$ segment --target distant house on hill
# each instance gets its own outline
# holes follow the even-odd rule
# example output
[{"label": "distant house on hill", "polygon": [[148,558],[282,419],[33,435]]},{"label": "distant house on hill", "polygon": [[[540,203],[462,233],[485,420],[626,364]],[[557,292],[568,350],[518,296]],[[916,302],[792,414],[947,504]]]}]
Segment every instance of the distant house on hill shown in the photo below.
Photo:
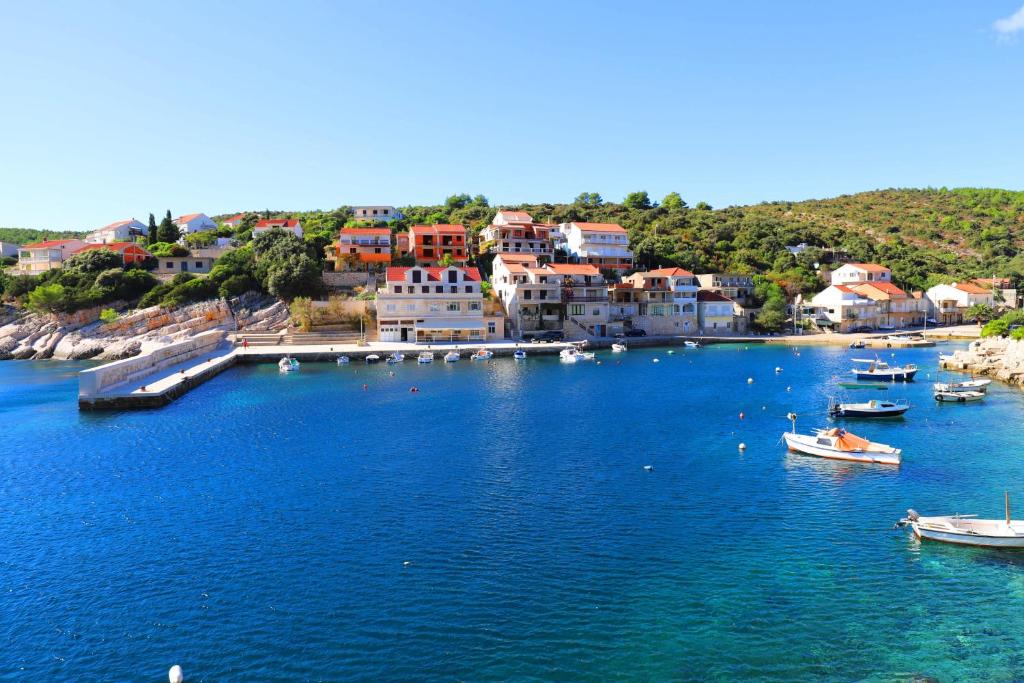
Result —
[{"label": "distant house on hill", "polygon": [[275,229],[287,230],[292,232],[299,238],[303,238],[303,229],[301,223],[298,219],[262,219],[257,222],[252,230],[253,236]]},{"label": "distant house on hill", "polygon": [[128,265],[136,263],[141,263],[151,256],[147,250],[136,244],[131,242],[113,242],[115,243],[87,244],[74,252],[74,255],[95,250],[108,250],[118,254],[122,257],[123,265]]},{"label": "distant house on hill", "polygon": [[982,304],[993,306],[995,302],[993,291],[980,286],[972,282],[957,283],[936,285],[926,291],[931,316],[943,324],[960,324],[964,322],[967,310],[973,305]]},{"label": "distant house on hill", "polygon": [[223,221],[223,225],[233,228],[237,228],[242,222],[244,218],[248,215],[246,211],[235,215]]},{"label": "distant house on hill", "polygon": [[18,253],[19,245],[8,242],[0,242],[0,257],[17,257]]},{"label": "distant house on hill", "polygon": [[65,239],[63,240],[48,240],[24,245],[19,248],[18,255],[19,260],[15,270],[20,274],[38,274],[56,268],[61,268],[64,262],[85,245],[84,241],[77,239]]},{"label": "distant house on hill", "polygon": [[389,222],[404,218],[404,216],[399,210],[392,206],[381,205],[381,206],[352,206],[353,216],[355,220],[364,221],[384,221]]},{"label": "distant house on hill", "polygon": [[1021,303],[1017,289],[1013,287],[1012,281],[1008,278],[992,277],[994,278],[976,278],[972,282],[984,288],[991,289],[994,296],[995,304],[1007,308],[1021,308]]},{"label": "distant house on hill", "polygon": [[194,213],[181,216],[172,221],[179,229],[183,235],[186,235],[216,229],[217,227],[216,223],[206,215],[202,213]]},{"label": "distant house on hill", "polygon": [[135,219],[131,218],[115,222],[91,232],[84,238],[86,242],[92,244],[100,244],[118,242],[131,241],[136,237],[146,236],[148,232],[148,226]]},{"label": "distant house on hill", "polygon": [[891,269],[880,265],[869,263],[845,263],[831,273],[831,281],[832,285],[866,282],[891,282]]}]

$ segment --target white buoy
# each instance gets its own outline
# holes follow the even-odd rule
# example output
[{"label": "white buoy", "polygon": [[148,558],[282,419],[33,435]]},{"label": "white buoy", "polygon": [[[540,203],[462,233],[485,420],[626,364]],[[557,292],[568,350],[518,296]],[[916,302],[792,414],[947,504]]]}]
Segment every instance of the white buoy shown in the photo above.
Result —
[{"label": "white buoy", "polygon": [[746,448],[746,447],[745,443],[741,442],[738,447],[740,451],[744,451]]},{"label": "white buoy", "polygon": [[787,392],[791,392],[792,389],[791,386],[787,386],[786,390]]},{"label": "white buoy", "polygon": [[170,668],[168,675],[169,683],[183,683],[184,680],[183,671],[180,665],[175,665]]},{"label": "white buoy", "polygon": [[777,366],[776,368],[775,366],[775,373],[778,374],[782,372],[782,368]]},{"label": "white buoy", "polygon": [[658,358],[654,358],[653,361],[655,363],[656,363],[660,362]]},{"label": "white buoy", "polygon": [[403,566],[409,566],[411,565],[411,561],[403,561]]},{"label": "white buoy", "polygon": [[751,377],[750,376],[747,380],[748,385],[749,384],[753,384],[754,383],[754,379]]},{"label": "white buoy", "polygon": [[643,468],[645,471],[650,472],[654,469],[652,465],[645,465]]}]

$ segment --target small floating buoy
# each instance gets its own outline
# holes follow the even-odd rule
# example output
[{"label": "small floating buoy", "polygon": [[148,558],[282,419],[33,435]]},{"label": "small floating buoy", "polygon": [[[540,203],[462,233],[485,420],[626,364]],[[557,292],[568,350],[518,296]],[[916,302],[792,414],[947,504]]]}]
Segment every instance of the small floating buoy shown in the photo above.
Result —
[{"label": "small floating buoy", "polygon": [[674,350],[670,350],[666,352],[668,355],[672,355],[674,354]]},{"label": "small floating buoy", "polygon": [[660,362],[658,358],[654,358],[652,362],[655,363],[656,363]]},{"label": "small floating buoy", "polygon": [[596,365],[601,365],[602,363],[602,361],[596,361]]},{"label": "small floating buoy", "polygon": [[168,678],[170,683],[183,683],[184,679],[183,672],[182,668],[178,665],[174,665],[169,669]]},{"label": "small floating buoy", "polygon": [[746,447],[745,443],[741,442],[738,447],[740,451],[745,451]]},{"label": "small floating buoy", "polygon": [[411,565],[411,561],[403,561],[403,566],[409,566]]},{"label": "small floating buoy", "polygon": [[786,390],[787,392],[791,392],[792,389],[791,386],[787,386]]},{"label": "small floating buoy", "polygon": [[782,368],[778,366],[776,367],[775,368],[775,373],[778,374],[782,372]]},{"label": "small floating buoy", "polygon": [[419,389],[417,387],[413,386],[414,387],[410,387],[409,391],[412,393],[418,393],[419,391]]},{"label": "small floating buoy", "polygon": [[363,384],[362,387],[362,388],[365,392],[368,388],[368,386],[367,384]]},{"label": "small floating buoy", "polygon": [[652,465],[646,465],[642,468],[646,471],[650,472],[654,469]]},{"label": "small floating buoy", "polygon": [[749,384],[753,384],[754,383],[754,379],[751,377],[750,376],[747,380],[748,385]]},{"label": "small floating buoy", "polygon": [[766,406],[762,406],[762,410],[766,410],[767,407]]},{"label": "small floating buoy", "polygon": [[739,419],[742,420],[743,420],[745,416],[744,414],[745,413],[741,411],[739,414]]}]

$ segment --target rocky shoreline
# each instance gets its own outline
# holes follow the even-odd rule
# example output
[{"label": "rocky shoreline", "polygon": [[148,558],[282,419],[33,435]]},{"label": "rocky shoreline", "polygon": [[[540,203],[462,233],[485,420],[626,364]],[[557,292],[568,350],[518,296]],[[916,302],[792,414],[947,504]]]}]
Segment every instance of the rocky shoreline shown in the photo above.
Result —
[{"label": "rocky shoreline", "polygon": [[[115,360],[132,357],[144,352],[186,339],[206,330],[221,329],[228,331],[244,330],[254,332],[283,329],[289,318],[288,307],[275,298],[251,293],[236,298],[211,300],[169,310],[157,306],[129,311],[110,323],[98,321],[99,309],[92,309],[68,315],[28,314],[12,310],[0,315],[0,359]],[[102,308],[117,307],[108,304]]]},{"label": "rocky shoreline", "polygon": [[941,357],[940,367],[949,370],[967,372],[977,375],[985,376],[1018,386],[1024,385],[1024,342],[998,337],[988,337],[971,342],[967,349],[956,351],[950,355]]}]

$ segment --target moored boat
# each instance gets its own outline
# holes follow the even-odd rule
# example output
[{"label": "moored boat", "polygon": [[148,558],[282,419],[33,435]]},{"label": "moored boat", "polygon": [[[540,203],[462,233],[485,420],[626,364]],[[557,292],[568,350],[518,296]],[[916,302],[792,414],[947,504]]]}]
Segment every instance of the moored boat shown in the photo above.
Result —
[{"label": "moored boat", "polygon": [[990,379],[973,379],[968,381],[958,382],[938,382],[933,384],[934,391],[939,392],[970,392],[974,391],[983,393],[987,392],[988,385],[993,381]]},{"label": "moored boat", "polygon": [[339,356],[336,360],[337,365],[343,365],[351,363],[350,362],[350,358],[345,355],[341,355],[343,356]]},{"label": "moored boat", "polygon": [[901,449],[885,444],[877,443],[853,434],[846,430],[838,428],[824,429],[815,429],[813,434],[808,435],[796,433],[796,415],[790,412],[789,417],[793,425],[792,431],[783,433],[783,438],[789,450],[806,455],[838,460],[895,465],[899,465],[901,461]]},{"label": "moored boat", "polygon": [[489,360],[494,356],[493,352],[485,348],[481,348],[472,354],[469,358],[473,361]]},{"label": "moored boat", "polygon": [[857,340],[850,343],[848,348],[853,349],[862,349],[866,347],[865,341],[861,340]]},{"label": "moored boat", "polygon": [[980,401],[985,397],[985,393],[980,391],[934,391],[934,397],[937,402],[962,403]]},{"label": "moored boat", "polygon": [[527,354],[525,350],[517,348],[512,355],[515,360],[526,360]]},{"label": "moored boat", "polygon": [[575,346],[570,346],[560,351],[559,357],[561,361],[567,363],[575,363],[585,361],[593,361],[595,357],[595,352],[584,352]]},{"label": "moored boat", "polygon": [[286,356],[281,358],[278,364],[279,368],[279,372],[283,373],[299,371],[301,365],[297,359]]},{"label": "moored boat", "polygon": [[840,403],[830,399],[828,411],[829,417],[856,418],[888,418],[901,416],[909,410],[910,405],[906,400],[900,399],[895,401],[881,400],[874,400],[858,403]]},{"label": "moored boat", "polygon": [[855,382],[839,381],[838,386],[849,389],[865,389],[888,390],[888,385],[880,382]]},{"label": "moored boat", "polygon": [[867,363],[867,368],[854,367],[851,371],[857,379],[864,380],[907,381],[911,381],[918,370],[916,365],[908,364],[901,366],[890,366],[887,362],[877,359],[851,359],[856,363]]},{"label": "moored boat", "polygon": [[456,362],[461,358],[460,353],[456,350],[452,350],[444,355],[444,362],[448,363],[452,363]]},{"label": "moored boat", "polygon": [[380,356],[376,354],[370,354],[365,357],[365,364],[377,364],[380,360]]},{"label": "moored boat", "polygon": [[403,362],[405,358],[404,354],[399,352],[395,352],[386,357],[386,363],[391,364],[397,364]]},{"label": "moored boat", "polygon": [[689,340],[687,340],[682,343],[686,348],[697,349],[701,348],[700,342]]},{"label": "moored boat", "polygon": [[611,346],[611,350],[616,353],[621,352],[625,352],[629,349],[625,343],[618,342],[614,342]]},{"label": "moored boat", "polygon": [[434,358],[434,353],[430,351],[422,351],[418,356],[417,363],[422,364],[428,364],[433,362]]},{"label": "moored boat", "polygon": [[1005,515],[1004,519],[978,519],[976,515],[921,516],[913,509],[907,510],[907,516],[896,523],[897,527],[910,526],[916,537],[923,540],[929,540],[961,545],[977,546],[991,548],[1024,549],[1024,522],[1011,520],[1009,495],[1004,493]]}]

